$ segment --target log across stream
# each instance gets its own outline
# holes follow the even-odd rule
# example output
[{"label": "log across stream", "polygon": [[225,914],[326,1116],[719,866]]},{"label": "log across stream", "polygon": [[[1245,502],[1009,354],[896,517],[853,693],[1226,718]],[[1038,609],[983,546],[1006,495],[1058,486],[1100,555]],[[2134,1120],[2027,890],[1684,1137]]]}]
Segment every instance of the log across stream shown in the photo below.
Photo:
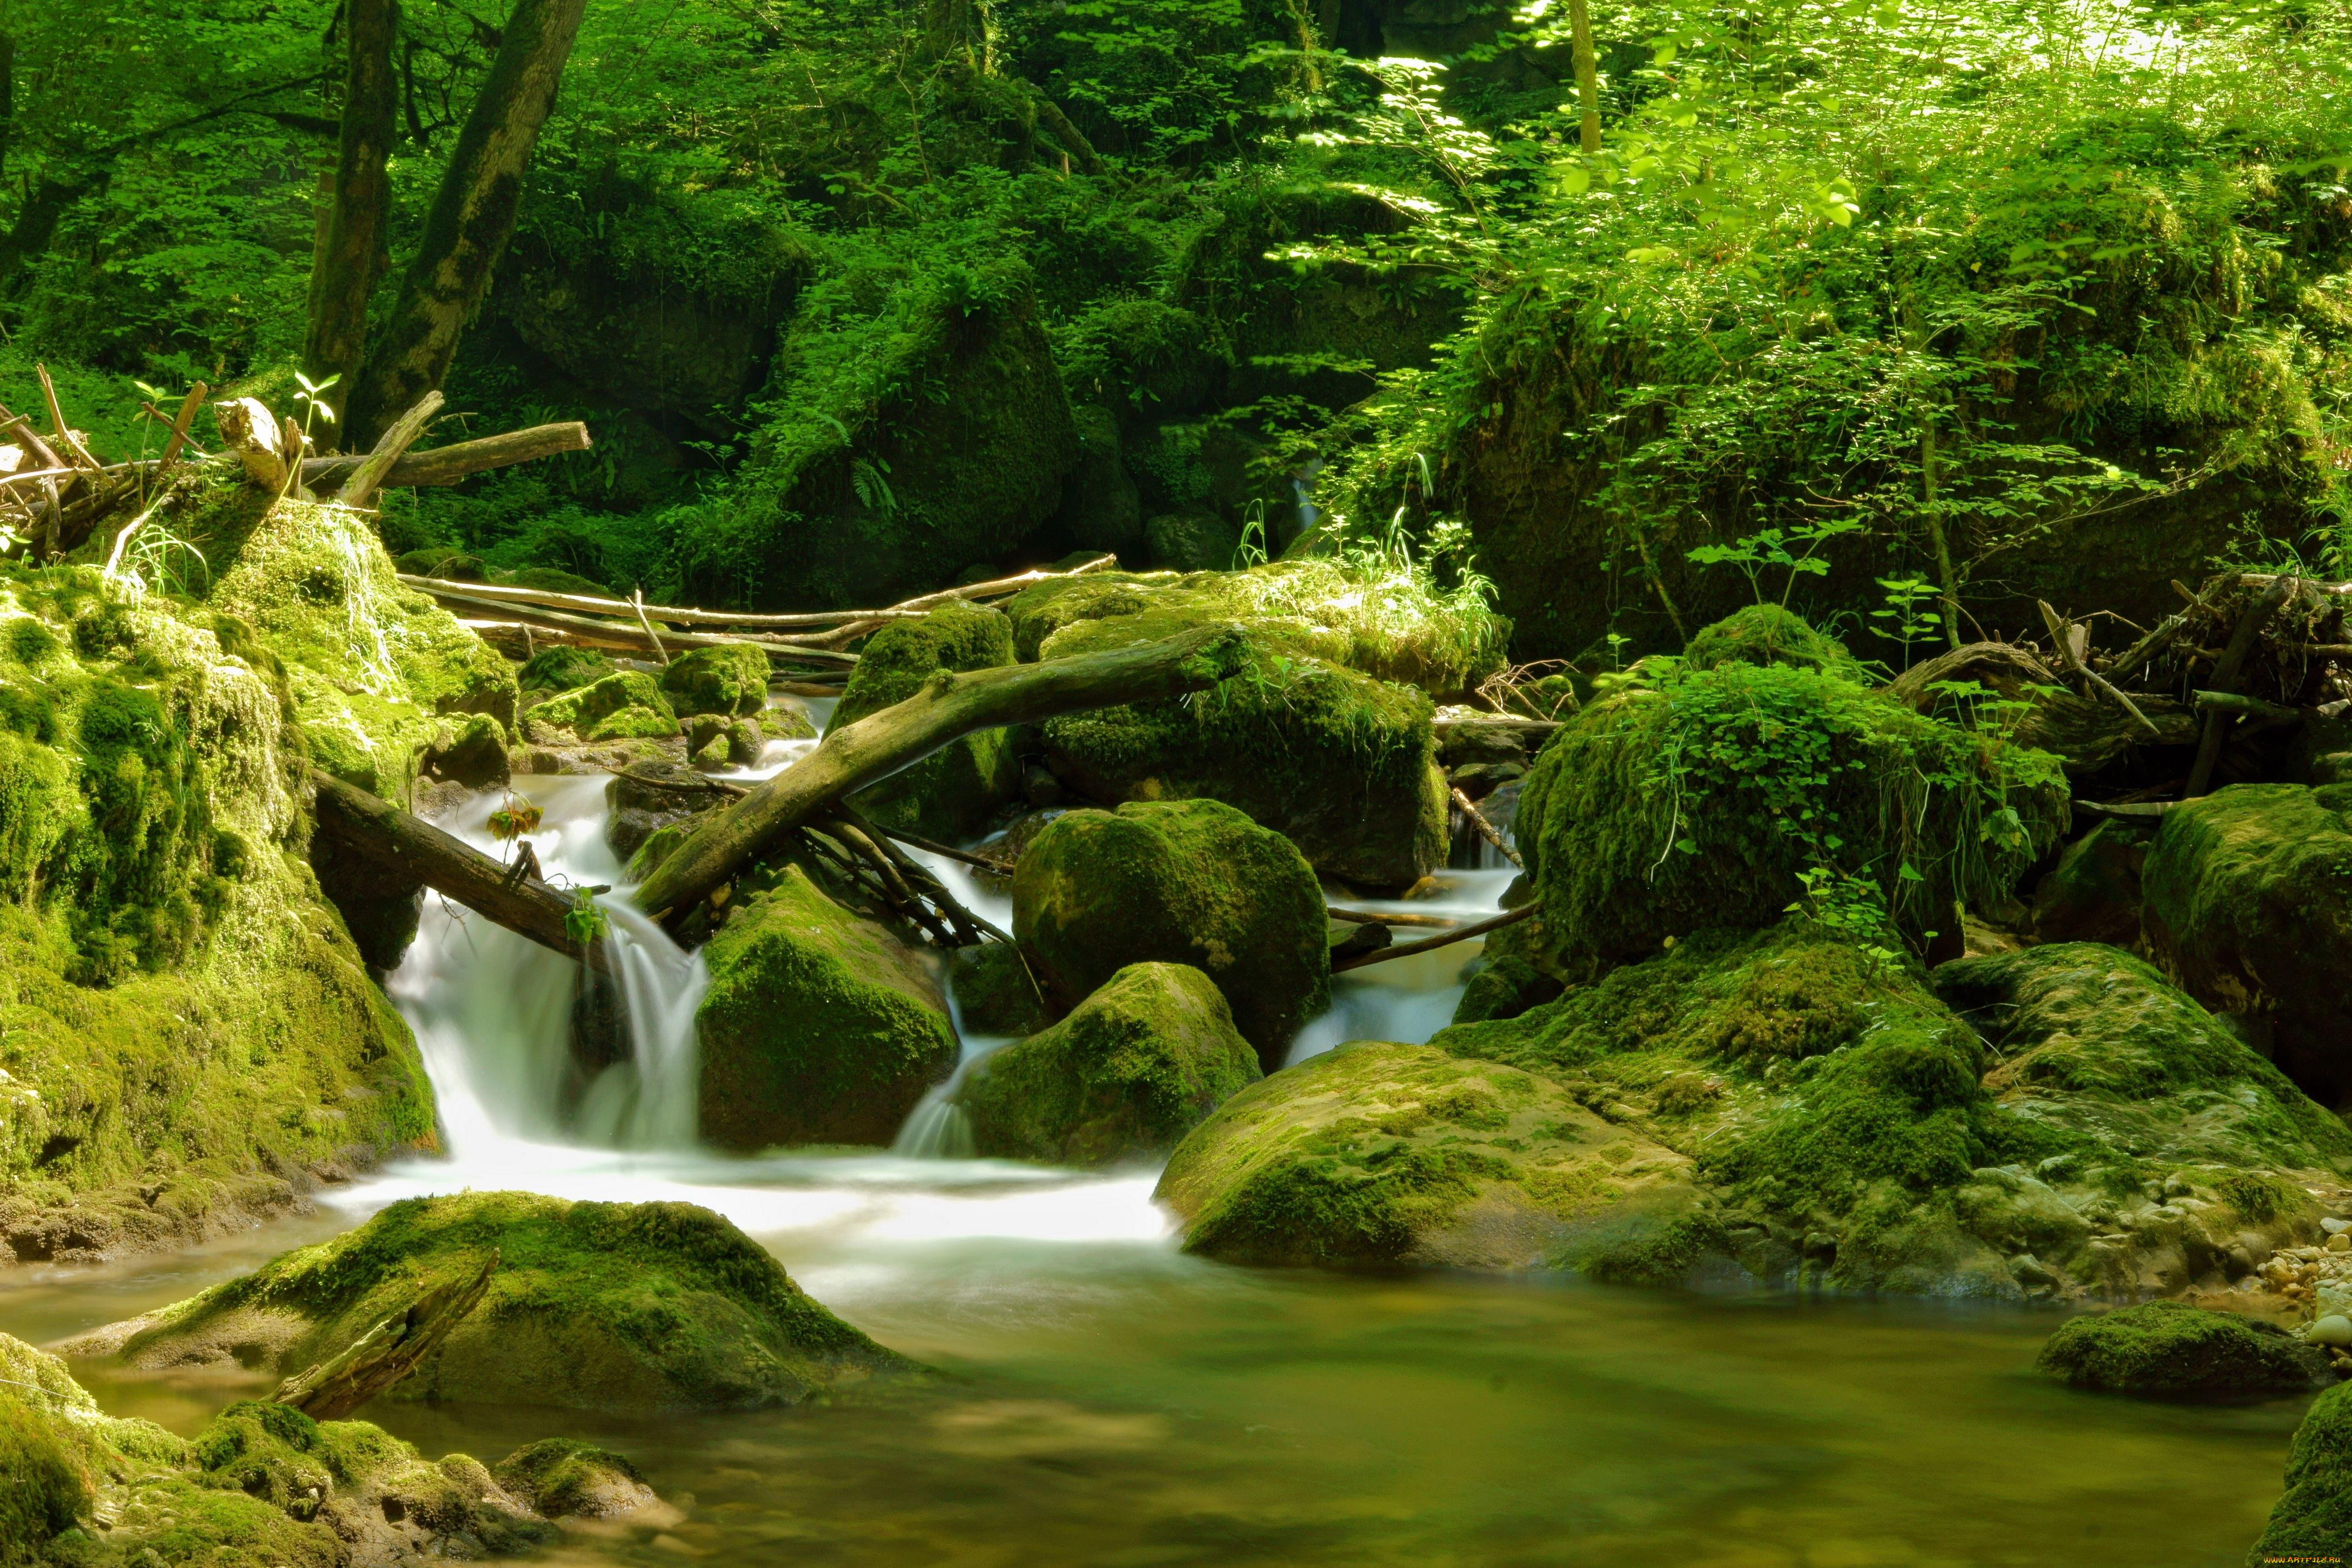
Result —
[{"label": "log across stream", "polygon": [[[2000,1564],[2074,1568],[2115,1539],[2166,1539],[2168,1565],[2235,1564],[2278,1489],[2278,1461],[2300,1405],[2165,1411],[2081,1397],[2026,1372],[2052,1320],[2017,1308],[1706,1296],[1439,1273],[1375,1278],[1241,1270],[1181,1255],[1145,1170],[1095,1173],[877,1152],[725,1158],[693,1147],[688,1087],[697,964],[622,912],[616,960],[640,1009],[635,1057],[593,1084],[566,1088],[572,961],[436,901],[391,990],[426,1049],[452,1155],[327,1191],[320,1213],[175,1257],[92,1271],[0,1273],[0,1330],[42,1342],[174,1300],[413,1193],[516,1186],[592,1199],[679,1198],[720,1209],[781,1257],[804,1289],[873,1334],[947,1374],[926,1388],[788,1411],[634,1421],[566,1413],[566,1429],[628,1453],[687,1517],[662,1533],[625,1528],[568,1539],[566,1562],[844,1564],[1108,1563],[1372,1565],[1432,1563]],[[1364,1036],[1423,1039],[1451,1014],[1466,946],[1343,977],[1332,1016],[1308,1028],[1299,1052]],[[534,847],[549,871],[595,883],[620,880],[604,842],[602,777],[526,780],[544,816]],[[377,1402],[367,1415],[432,1453],[503,1453],[546,1429],[542,1411]],[[231,1376],[142,1378],[82,1369],[108,1408],[192,1433],[242,1386]],[[1409,906],[1469,917],[1493,909],[1508,872],[1461,873],[1444,899]],[[440,825],[488,850],[486,798]],[[1006,911],[943,858],[929,862],[990,919]]]}]

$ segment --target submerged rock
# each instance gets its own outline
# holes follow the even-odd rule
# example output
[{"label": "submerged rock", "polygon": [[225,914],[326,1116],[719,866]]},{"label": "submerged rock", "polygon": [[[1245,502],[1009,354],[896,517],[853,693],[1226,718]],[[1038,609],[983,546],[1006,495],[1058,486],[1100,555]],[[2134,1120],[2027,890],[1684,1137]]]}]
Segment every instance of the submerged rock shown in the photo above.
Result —
[{"label": "submerged rock", "polygon": [[2285,1473],[2286,1489],[2248,1556],[2249,1568],[2267,1563],[2303,1561],[2323,1562],[2352,1542],[2352,1383],[2325,1391],[2311,1406],[2292,1441]]},{"label": "submerged rock", "polygon": [[751,1408],[793,1405],[824,1390],[908,1366],[801,1291],[776,1261],[723,1218],[692,1205],[579,1203],[520,1193],[470,1194],[400,1201],[344,1237],[282,1255],[257,1270],[161,1311],[88,1334],[65,1349],[143,1369],[231,1364],[291,1375],[340,1350],[431,1286],[477,1271],[494,1249],[501,1260],[481,1304],[386,1398],[553,1406],[618,1413]]},{"label": "submerged rock", "polygon": [[1435,1047],[1361,1041],[1309,1059],[1236,1094],[1176,1147],[1154,1196],[1183,1219],[1187,1249],[1241,1263],[1333,1265],[1398,1263],[1514,1269],[1569,1264],[1606,1269],[1606,1260],[1648,1246],[1699,1207],[1689,1160],[1586,1109],[1556,1083],[1512,1067],[1456,1058]]},{"label": "submerged rock", "polygon": [[761,648],[744,643],[691,649],[668,662],[659,678],[659,687],[671,708],[680,718],[701,714],[740,718],[758,713],[766,704],[770,667],[767,654]]},{"label": "submerged rock", "polygon": [[2347,1032],[2346,998],[2352,993],[2352,785],[2233,785],[2168,810],[2147,852],[2143,877],[2145,929],[2149,950],[2181,987],[2268,1049],[2282,1070],[2325,1104],[2352,1105],[2352,1032]]},{"label": "submerged rock", "polygon": [[1014,931],[1036,975],[1055,1000],[1073,1007],[1132,963],[1187,964],[1206,973],[1229,1001],[1237,1027],[1268,1071],[1279,1067],[1292,1038],[1328,1000],[1328,963],[1323,899],[1312,872],[1291,843],[1220,802],[1198,801],[1124,804],[1116,811],[1066,811],[1044,829],[1023,853],[1013,878]]},{"label": "submerged rock", "polygon": [[793,1144],[887,1145],[928,1088],[950,1073],[959,1052],[939,982],[926,960],[880,925],[840,906],[794,864],[732,915],[703,950],[712,980],[696,1017],[701,1048],[700,1131],[720,1146],[746,1150]]},{"label": "submerged rock", "polygon": [[1166,1152],[1226,1099],[1261,1076],[1257,1056],[1234,1026],[1232,1010],[1213,983],[1198,969],[1178,964],[1147,963],[1124,967],[1059,1023],[995,1052],[967,1079],[957,1098],[970,1121],[977,1153],[1088,1166]]},{"label": "submerged rock", "polygon": [[2037,1367],[2079,1388],[2152,1398],[2250,1398],[2300,1393],[2334,1382],[2326,1353],[2266,1322],[2169,1301],[2153,1301],[2071,1320],[2052,1335],[2037,1359]]},{"label": "submerged rock", "polygon": [[[957,841],[979,830],[1020,790],[1020,769],[1013,731],[994,727],[960,737],[893,777],[853,795],[853,803],[878,821],[936,839]],[[836,730],[915,695],[928,679],[941,671],[962,672],[1013,664],[1011,625],[1000,612],[957,601],[941,606],[918,621],[891,622],[869,639],[827,727]]]}]

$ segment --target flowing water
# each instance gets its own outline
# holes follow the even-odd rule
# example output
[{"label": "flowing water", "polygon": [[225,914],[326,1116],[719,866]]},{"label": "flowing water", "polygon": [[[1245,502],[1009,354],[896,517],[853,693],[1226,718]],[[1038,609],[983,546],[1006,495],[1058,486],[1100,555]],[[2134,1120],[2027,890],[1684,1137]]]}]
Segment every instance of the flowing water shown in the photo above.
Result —
[{"label": "flowing water", "polygon": [[[555,1556],[586,1563],[895,1564],[1691,1564],[1715,1568],[2238,1563],[2275,1496],[2299,1401],[2231,1409],[2147,1406],[2071,1394],[2030,1372],[2053,1316],[2022,1310],[1623,1291],[1560,1281],[1243,1270],[1183,1256],[1146,1173],[1089,1175],[950,1156],[970,1146],[943,1092],[928,1099],[889,1154],[727,1159],[693,1146],[693,1014],[703,967],[608,898],[632,1028],[629,1057],[584,1082],[570,1051],[572,967],[517,937],[434,904],[391,990],[417,1032],[439,1098],[449,1155],[330,1192],[320,1213],[227,1243],[108,1269],[0,1274],[0,1329],[43,1342],[175,1299],[414,1193],[512,1186],[601,1200],[687,1197],[728,1214],[828,1306],[939,1373],[928,1381],[798,1410],[628,1422],[562,1411],[381,1404],[368,1414],[428,1451],[497,1456],[554,1432],[592,1437],[629,1453],[686,1517],[671,1526],[572,1533]],[[1340,977],[1331,1015],[1303,1034],[1293,1060],[1350,1038],[1423,1039],[1444,1022],[1457,996],[1470,944]],[[620,880],[603,839],[603,779],[558,778],[519,786],[545,813],[533,846],[550,871],[591,886]],[[108,1407],[190,1432],[258,1379],[133,1377],[81,1368]],[[1438,896],[1394,910],[1488,913],[1508,873],[1451,873]],[[943,859],[931,863],[974,909],[1005,925],[1005,903]],[[446,825],[488,848],[486,800]],[[967,1041],[965,1065],[998,1042]]]}]

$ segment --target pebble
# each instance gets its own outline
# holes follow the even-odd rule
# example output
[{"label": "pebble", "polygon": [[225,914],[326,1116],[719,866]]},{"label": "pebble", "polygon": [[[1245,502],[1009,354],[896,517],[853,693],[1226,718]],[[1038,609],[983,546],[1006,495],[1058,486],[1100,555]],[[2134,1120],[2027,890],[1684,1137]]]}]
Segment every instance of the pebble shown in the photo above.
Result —
[{"label": "pebble", "polygon": [[2319,1319],[2311,1328],[2306,1337],[2310,1343],[2331,1347],[2352,1347],[2352,1319],[2340,1315],[2332,1315]]},{"label": "pebble", "polygon": [[2319,1223],[2322,1229],[2331,1237],[2352,1232],[2352,1220],[2329,1217],[2321,1218]]},{"label": "pebble", "polygon": [[2337,1232],[2330,1236],[2326,1245],[2326,1250],[2333,1253],[2352,1252],[2352,1233]]}]

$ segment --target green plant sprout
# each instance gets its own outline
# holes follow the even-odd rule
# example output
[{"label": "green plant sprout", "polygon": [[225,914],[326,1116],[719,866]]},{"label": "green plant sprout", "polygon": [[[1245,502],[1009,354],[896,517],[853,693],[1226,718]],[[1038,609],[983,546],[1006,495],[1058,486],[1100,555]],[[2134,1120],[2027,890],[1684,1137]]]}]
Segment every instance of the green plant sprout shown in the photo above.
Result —
[{"label": "green plant sprout", "polygon": [[1859,519],[1841,517],[1800,524],[1786,529],[1769,528],[1747,536],[1731,545],[1706,545],[1688,550],[1688,559],[1702,566],[1731,565],[1748,580],[1756,602],[1764,603],[1761,575],[1768,567],[1784,567],[1788,573],[1778,602],[1786,608],[1799,576],[1827,576],[1830,562],[1819,551],[1831,538],[1864,530],[1866,525]]},{"label": "green plant sprout", "polygon": [[1922,578],[1879,578],[1876,582],[1885,590],[1884,607],[1868,612],[1871,620],[1884,623],[1871,628],[1875,635],[1898,641],[1903,648],[1903,667],[1910,665],[1909,648],[1916,642],[1927,639],[1942,626],[1943,617],[1938,612],[1921,608],[1923,603],[1939,599],[1939,590]]}]

